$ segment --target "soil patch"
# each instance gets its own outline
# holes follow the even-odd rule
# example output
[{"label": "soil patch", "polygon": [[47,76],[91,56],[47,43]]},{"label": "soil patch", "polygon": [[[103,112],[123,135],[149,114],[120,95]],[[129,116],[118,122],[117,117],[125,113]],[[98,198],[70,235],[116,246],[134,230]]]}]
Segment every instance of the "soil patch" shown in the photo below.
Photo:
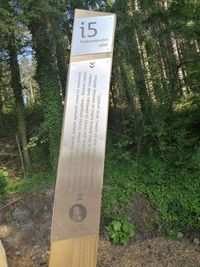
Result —
[{"label": "soil patch", "polygon": [[[12,267],[31,267],[48,266],[51,224],[53,200],[53,189],[49,188],[44,192],[36,194],[25,195],[15,202],[13,198],[8,200],[11,204],[0,210],[0,237],[5,247],[8,259]],[[102,233],[99,240],[98,260],[97,267],[200,267],[200,249],[199,244],[195,244],[188,239],[184,239],[183,242],[166,240],[164,237],[157,237],[146,234],[146,238],[144,241],[144,236],[133,240],[130,244],[123,246],[113,246]],[[147,226],[152,225],[152,215],[148,217],[144,211],[150,205],[138,195],[134,197],[135,208],[134,206],[134,213],[140,210],[139,214]],[[138,220],[139,229],[142,230]],[[152,228],[149,229],[151,234]],[[134,222],[137,223],[137,218]],[[141,205],[137,206],[139,202]]]}]

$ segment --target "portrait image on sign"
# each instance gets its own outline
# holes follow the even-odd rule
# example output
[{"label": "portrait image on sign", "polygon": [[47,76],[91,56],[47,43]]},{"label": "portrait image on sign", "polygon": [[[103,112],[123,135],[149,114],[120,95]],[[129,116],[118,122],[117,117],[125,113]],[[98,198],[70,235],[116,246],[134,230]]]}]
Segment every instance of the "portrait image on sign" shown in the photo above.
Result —
[{"label": "portrait image on sign", "polygon": [[84,206],[81,204],[77,204],[73,205],[70,209],[69,214],[71,220],[77,223],[80,222],[81,222],[85,219],[87,215],[87,211],[85,207],[86,206]]}]

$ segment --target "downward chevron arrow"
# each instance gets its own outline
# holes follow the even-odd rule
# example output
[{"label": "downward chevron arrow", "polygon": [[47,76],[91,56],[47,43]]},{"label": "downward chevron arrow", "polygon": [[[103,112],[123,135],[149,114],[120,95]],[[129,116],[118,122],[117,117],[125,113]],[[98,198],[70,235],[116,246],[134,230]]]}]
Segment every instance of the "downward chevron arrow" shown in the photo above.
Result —
[{"label": "downward chevron arrow", "polygon": [[89,63],[90,67],[90,68],[94,68],[95,66],[95,62],[91,62]]}]

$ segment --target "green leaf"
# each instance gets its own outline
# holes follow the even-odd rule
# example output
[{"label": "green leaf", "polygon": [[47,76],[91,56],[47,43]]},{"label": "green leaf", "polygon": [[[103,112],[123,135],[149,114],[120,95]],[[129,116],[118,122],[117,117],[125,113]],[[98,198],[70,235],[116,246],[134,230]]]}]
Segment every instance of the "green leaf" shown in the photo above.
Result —
[{"label": "green leaf", "polygon": [[120,231],[121,229],[121,225],[122,227],[121,222],[117,221],[113,221],[114,230],[116,231]]}]

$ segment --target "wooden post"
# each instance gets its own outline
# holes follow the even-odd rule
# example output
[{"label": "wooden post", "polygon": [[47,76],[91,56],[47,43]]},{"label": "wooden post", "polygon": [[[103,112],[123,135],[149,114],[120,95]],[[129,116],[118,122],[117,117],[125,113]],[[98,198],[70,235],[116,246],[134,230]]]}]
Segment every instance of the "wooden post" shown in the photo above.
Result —
[{"label": "wooden post", "polygon": [[8,267],[7,262],[5,251],[1,241],[0,242],[0,267]]},{"label": "wooden post", "polygon": [[49,267],[96,267],[101,201],[106,140],[109,93],[109,88],[111,73],[113,48],[116,19],[115,14],[98,12],[94,12],[83,10],[76,10],[75,14],[70,63],[68,73],[67,96],[65,107],[57,177],[53,215],[52,231],[51,236],[51,247]]}]

